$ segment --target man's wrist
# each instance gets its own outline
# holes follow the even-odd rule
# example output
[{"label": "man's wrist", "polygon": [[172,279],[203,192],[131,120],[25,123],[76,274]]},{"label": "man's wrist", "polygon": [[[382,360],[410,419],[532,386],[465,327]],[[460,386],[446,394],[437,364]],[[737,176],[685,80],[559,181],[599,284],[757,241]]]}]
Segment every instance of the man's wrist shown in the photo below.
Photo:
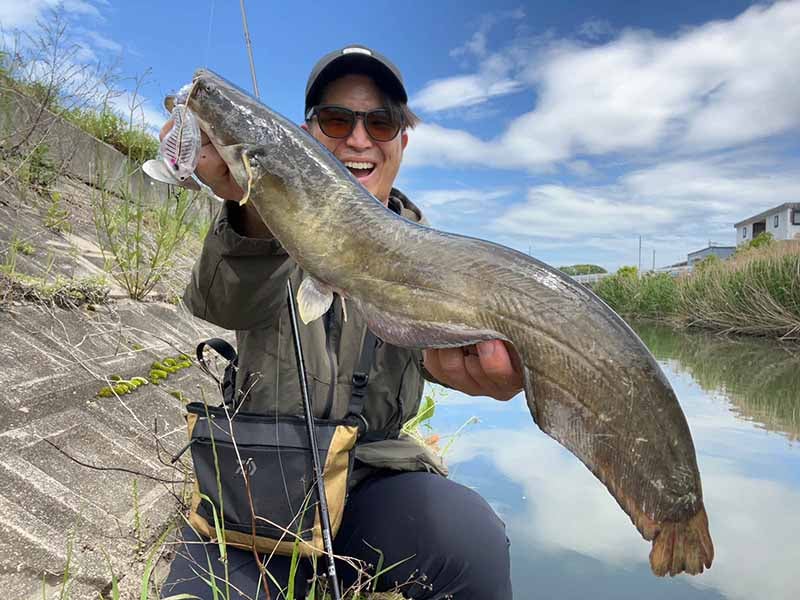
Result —
[{"label": "man's wrist", "polygon": [[238,201],[228,200],[229,206],[230,223],[235,232],[244,237],[269,239],[274,237],[269,229],[260,217],[250,202],[240,205]]}]

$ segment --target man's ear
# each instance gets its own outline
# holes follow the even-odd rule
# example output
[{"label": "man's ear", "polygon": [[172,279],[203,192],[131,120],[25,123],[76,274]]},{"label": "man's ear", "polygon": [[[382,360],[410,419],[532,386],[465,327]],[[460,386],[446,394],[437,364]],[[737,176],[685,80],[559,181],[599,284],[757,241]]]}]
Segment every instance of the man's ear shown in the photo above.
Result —
[{"label": "man's ear", "polygon": [[309,131],[309,130],[308,126],[306,122],[304,122],[299,126],[303,129],[307,131]]},{"label": "man's ear", "polygon": [[406,147],[408,142],[409,137],[407,132],[404,129],[401,135],[401,142],[402,148],[404,151]]}]

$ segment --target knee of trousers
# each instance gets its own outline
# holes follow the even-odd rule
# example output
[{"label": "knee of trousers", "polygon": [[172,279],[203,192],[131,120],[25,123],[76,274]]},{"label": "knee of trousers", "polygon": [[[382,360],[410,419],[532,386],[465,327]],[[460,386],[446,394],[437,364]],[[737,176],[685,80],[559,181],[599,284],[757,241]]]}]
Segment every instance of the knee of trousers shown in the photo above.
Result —
[{"label": "knee of trousers", "polygon": [[418,547],[422,554],[430,553],[428,560],[421,560],[419,566],[421,571],[428,571],[425,575],[433,589],[453,594],[455,598],[478,598],[482,600],[511,599],[509,542],[504,524],[491,507],[479,494],[468,488],[450,482],[453,486],[438,500],[432,499],[421,512],[415,534],[419,536]]}]

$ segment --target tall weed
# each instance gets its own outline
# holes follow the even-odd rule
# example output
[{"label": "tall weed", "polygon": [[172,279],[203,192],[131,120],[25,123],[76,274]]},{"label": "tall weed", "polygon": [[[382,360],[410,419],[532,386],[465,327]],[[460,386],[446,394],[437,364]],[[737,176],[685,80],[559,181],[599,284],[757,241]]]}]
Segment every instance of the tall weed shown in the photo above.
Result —
[{"label": "tall weed", "polygon": [[149,207],[142,197],[133,194],[126,187],[118,197],[108,191],[102,185],[94,209],[94,222],[108,272],[128,293],[133,300],[143,300],[159,282],[176,264],[179,250],[194,228],[190,209],[195,196],[182,189],[175,193],[174,200],[165,200]]}]

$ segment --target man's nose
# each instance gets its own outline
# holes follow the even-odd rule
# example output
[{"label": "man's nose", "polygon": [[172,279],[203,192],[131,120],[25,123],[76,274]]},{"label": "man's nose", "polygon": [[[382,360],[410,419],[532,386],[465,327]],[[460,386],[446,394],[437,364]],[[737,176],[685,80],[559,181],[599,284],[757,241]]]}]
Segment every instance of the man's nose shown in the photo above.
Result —
[{"label": "man's nose", "polygon": [[347,144],[353,148],[364,149],[371,147],[373,143],[365,128],[363,118],[357,116],[353,130],[347,139]]}]

